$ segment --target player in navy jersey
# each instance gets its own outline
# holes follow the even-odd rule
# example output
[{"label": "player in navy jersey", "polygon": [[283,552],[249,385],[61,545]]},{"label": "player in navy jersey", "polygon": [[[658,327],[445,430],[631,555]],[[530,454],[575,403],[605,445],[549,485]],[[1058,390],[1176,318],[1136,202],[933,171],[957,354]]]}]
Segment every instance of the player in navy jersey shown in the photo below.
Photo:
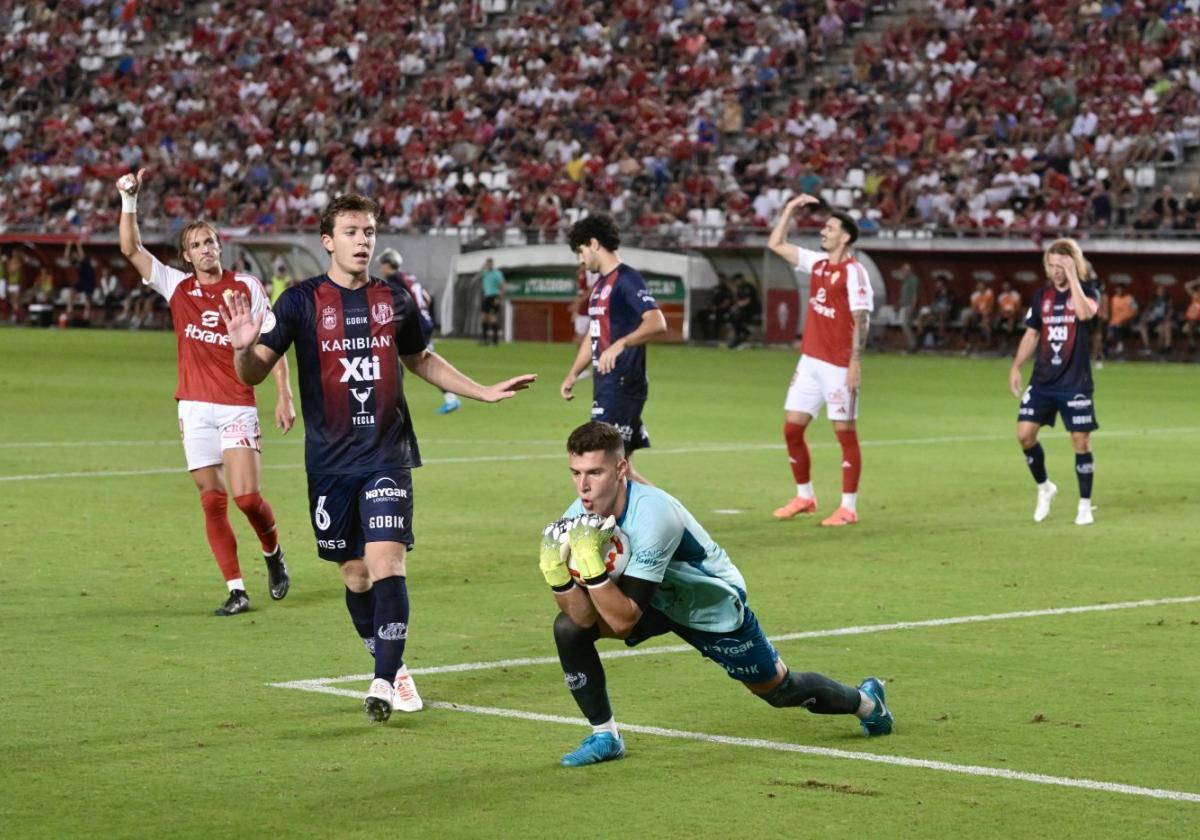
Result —
[{"label": "player in navy jersey", "polygon": [[[1021,400],[1017,423],[1017,436],[1039,490],[1033,521],[1042,522],[1048,515],[1058,488],[1048,478],[1038,434],[1041,425],[1053,425],[1058,414],[1072,437],[1080,496],[1075,524],[1088,525],[1094,522],[1091,502],[1094,462],[1090,444],[1090,433],[1098,427],[1093,399],[1094,388],[1090,364],[1091,331],[1099,306],[1099,292],[1094,284],[1080,281],[1089,275],[1089,267],[1077,242],[1066,237],[1053,242],[1045,249],[1043,265],[1051,283],[1035,292],[1026,316],[1026,328],[1010,368],[1009,383],[1012,394]],[[1037,352],[1029,385],[1021,390],[1021,366]]]},{"label": "player in navy jersey", "polygon": [[385,721],[394,709],[417,712],[423,705],[403,660],[409,620],[405,557],[414,544],[411,469],[422,463],[404,394],[402,366],[441,389],[484,402],[499,402],[530,386],[536,377],[524,374],[492,386],[479,385],[427,348],[419,320],[419,310],[403,284],[369,276],[379,207],[369,197],[343,194],[330,202],[321,217],[321,242],[331,257],[328,271],[286,290],[276,302],[272,323],[250,313],[245,296],[234,296],[222,312],[234,348],[237,373],[247,384],[261,381],[278,358],[295,345],[306,434],[306,465],[311,513],[320,557],[337,563],[346,589],[346,603],[355,629],[375,658],[375,674],[364,704],[371,720]]},{"label": "player in navy jersey", "polygon": [[[610,216],[600,214],[587,216],[575,223],[569,232],[569,245],[586,271],[599,275],[589,297],[590,341],[582,341],[575,358],[560,387],[560,395],[566,400],[573,399],[572,389],[585,370],[591,367],[594,372],[592,419],[614,426],[621,433],[629,460],[637,449],[650,447],[650,438],[641,417],[648,394],[645,344],[667,330],[666,320],[640,274],[620,260],[617,250],[620,245],[619,230]],[[646,481],[630,464],[630,476],[637,481]]]}]

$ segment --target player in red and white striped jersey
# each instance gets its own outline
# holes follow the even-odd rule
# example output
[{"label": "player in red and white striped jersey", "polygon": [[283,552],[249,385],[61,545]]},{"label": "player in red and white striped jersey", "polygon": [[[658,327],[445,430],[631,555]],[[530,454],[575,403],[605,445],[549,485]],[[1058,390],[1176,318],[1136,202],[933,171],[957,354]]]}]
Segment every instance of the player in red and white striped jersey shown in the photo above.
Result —
[{"label": "player in red and white striped jersey", "polygon": [[[180,255],[192,274],[164,265],[142,246],[136,215],[136,202],[145,174],[145,169],[117,180],[123,207],[119,227],[121,250],[147,284],[168,300],[178,345],[178,383],[175,395],[187,466],[200,493],[208,542],[227,585],[227,598],[215,615],[235,615],[251,607],[238,561],[236,539],[227,515],[227,483],[237,506],[245,514],[259,538],[268,570],[270,596],[277,601],[286,596],[290,583],[272,509],[260,494],[260,429],[253,389],[239,380],[234,369],[233,350],[218,309],[221,301],[239,291],[248,295],[256,311],[269,313],[268,299],[260,281],[252,275],[222,270],[220,237],[212,224],[196,220],[185,225],[180,234]],[[273,371],[278,395],[274,422],[286,434],[296,418],[285,359],[281,358]]]},{"label": "player in red and white striped jersey", "polygon": [[771,250],[789,262],[797,272],[810,274],[810,293],[800,357],[785,400],[785,435],[797,493],[788,503],[773,512],[776,518],[787,519],[801,513],[814,513],[818,507],[811,483],[809,450],[804,436],[806,428],[823,404],[842,449],[843,500],[836,511],[820,523],[824,526],[842,526],[857,523],[856,499],[861,467],[861,454],[856,430],[862,354],[866,345],[873,302],[872,286],[865,268],[849,252],[858,235],[857,225],[850,215],[836,210],[830,214],[820,232],[822,253],[786,243],[792,213],[801,206],[819,204],[818,198],[801,194],[788,202],[767,243]]}]

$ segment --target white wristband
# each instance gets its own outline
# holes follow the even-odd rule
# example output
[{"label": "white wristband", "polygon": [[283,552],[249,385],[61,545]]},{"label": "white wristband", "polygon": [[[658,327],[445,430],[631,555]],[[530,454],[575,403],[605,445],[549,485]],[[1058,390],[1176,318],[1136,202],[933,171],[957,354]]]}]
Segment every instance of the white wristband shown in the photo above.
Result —
[{"label": "white wristband", "polygon": [[136,213],[137,207],[137,194],[131,194],[121,191],[122,209],[122,213]]}]

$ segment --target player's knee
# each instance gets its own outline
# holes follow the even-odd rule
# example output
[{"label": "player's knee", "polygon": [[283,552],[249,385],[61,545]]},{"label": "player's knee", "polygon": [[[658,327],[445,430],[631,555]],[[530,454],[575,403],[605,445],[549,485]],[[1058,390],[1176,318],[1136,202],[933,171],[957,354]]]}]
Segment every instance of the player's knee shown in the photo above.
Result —
[{"label": "player's knee", "polygon": [[560,612],[556,618],[553,627],[556,646],[559,650],[569,650],[581,646],[592,645],[599,637],[599,630],[595,625],[585,628],[577,624],[565,613]]},{"label": "player's knee", "polygon": [[1023,449],[1027,450],[1036,445],[1038,441],[1036,429],[1030,430],[1018,428],[1017,433],[1017,438]]},{"label": "player's knee", "polygon": [[238,508],[245,514],[249,514],[257,511],[261,505],[263,500],[260,493],[255,492],[236,496],[234,500]]},{"label": "player's knee", "polygon": [[203,509],[207,515],[219,516],[224,515],[227,509],[228,498],[226,493],[218,490],[203,490],[200,495],[201,503]]}]

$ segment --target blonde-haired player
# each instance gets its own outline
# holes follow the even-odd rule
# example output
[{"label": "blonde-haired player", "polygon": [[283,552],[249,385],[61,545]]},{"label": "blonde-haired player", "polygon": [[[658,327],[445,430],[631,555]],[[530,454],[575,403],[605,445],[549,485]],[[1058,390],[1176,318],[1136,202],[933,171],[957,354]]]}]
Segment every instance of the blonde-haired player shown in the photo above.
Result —
[{"label": "blonde-haired player", "polygon": [[[1084,282],[1091,272],[1077,241],[1065,237],[1048,244],[1042,262],[1050,283],[1034,293],[1026,317],[1026,328],[1010,369],[1009,386],[1013,396],[1021,400],[1017,421],[1017,436],[1039,490],[1033,520],[1040,523],[1048,516],[1058,489],[1048,478],[1038,434],[1042,425],[1054,425],[1057,414],[1072,437],[1080,496],[1075,524],[1088,525],[1094,522],[1091,500],[1094,466],[1089,434],[1098,427],[1093,399],[1094,386],[1090,367],[1091,329],[1099,307],[1099,292],[1094,283]],[[1029,385],[1021,390],[1021,366],[1037,352]]]},{"label": "blonde-haired player", "polygon": [[[260,541],[267,567],[270,596],[277,601],[287,595],[290,581],[272,509],[260,493],[260,433],[254,390],[239,380],[235,372],[233,349],[219,312],[220,303],[239,291],[247,294],[257,311],[267,312],[269,302],[258,278],[222,269],[220,237],[214,225],[199,219],[185,224],[179,235],[179,252],[191,274],[164,265],[142,245],[136,214],[137,197],[147,170],[143,169],[116,181],[123,202],[119,230],[121,250],[146,283],[168,301],[177,338],[178,356],[178,385],[175,395],[187,467],[199,491],[207,539],[227,587],[227,599],[214,613],[223,617],[248,611],[250,603],[238,560],[236,539],[227,515],[227,484],[236,504],[250,522]],[[295,414],[286,361],[281,358],[273,371],[278,395],[274,422],[285,434],[293,426]]]}]

